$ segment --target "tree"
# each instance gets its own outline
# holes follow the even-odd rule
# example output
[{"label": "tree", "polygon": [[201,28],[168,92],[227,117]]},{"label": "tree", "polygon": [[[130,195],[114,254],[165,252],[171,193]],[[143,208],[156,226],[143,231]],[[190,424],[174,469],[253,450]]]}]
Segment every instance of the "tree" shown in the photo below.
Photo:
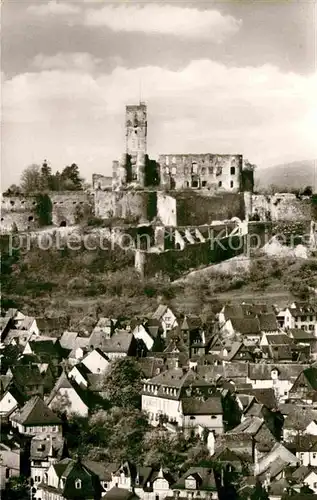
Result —
[{"label": "tree", "polygon": [[2,194],[5,196],[11,196],[9,195],[17,196],[23,193],[21,187],[15,184],[13,184]]},{"label": "tree", "polygon": [[41,179],[41,171],[39,165],[33,164],[24,169],[21,175],[21,188],[24,193],[32,193],[36,192],[41,191],[42,186]]},{"label": "tree", "polygon": [[52,188],[52,172],[51,168],[48,163],[47,160],[44,160],[44,161],[41,168],[41,177],[42,189],[45,190],[51,190]]},{"label": "tree", "polygon": [[135,359],[126,357],[114,361],[109,372],[106,373],[102,386],[108,396],[109,401],[113,406],[127,408],[140,408],[141,404],[141,395],[143,374],[139,365]]},{"label": "tree", "polygon": [[313,190],[311,186],[307,186],[303,189],[302,194],[305,196],[312,196],[313,192]]},{"label": "tree", "polygon": [[27,478],[23,476],[18,476],[16,477],[11,477],[6,484],[5,488],[2,492],[1,496],[3,500],[30,500],[30,487]]},{"label": "tree", "polygon": [[115,407],[107,411],[100,410],[92,415],[89,421],[89,434],[91,442],[94,445],[90,448],[89,457],[94,457],[98,460],[105,456],[112,461],[120,461],[125,459],[137,464],[142,463],[145,435],[149,428],[146,415],[138,409],[130,408],[117,408]]},{"label": "tree", "polygon": [[66,190],[82,190],[83,188],[83,180],[80,176],[79,170],[78,166],[74,163],[73,164],[64,168],[61,174],[62,187]]},{"label": "tree", "polygon": [[36,196],[36,212],[38,216],[40,226],[48,226],[52,224],[52,208],[53,206],[50,198],[47,194],[43,194],[41,193]]}]

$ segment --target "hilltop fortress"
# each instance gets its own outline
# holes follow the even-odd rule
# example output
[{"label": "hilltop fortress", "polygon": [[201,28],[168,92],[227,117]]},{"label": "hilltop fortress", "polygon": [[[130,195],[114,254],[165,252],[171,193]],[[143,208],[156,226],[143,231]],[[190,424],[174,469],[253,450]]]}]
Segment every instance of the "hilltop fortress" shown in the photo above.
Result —
[{"label": "hilltop fortress", "polygon": [[[253,224],[252,231],[263,235],[269,224],[301,222],[307,228],[311,221],[316,220],[316,207],[309,198],[298,198],[293,194],[281,193],[270,196],[253,193],[254,179],[254,167],[239,154],[200,153],[196,154],[174,153],[160,154],[157,160],[151,159],[147,151],[147,105],[142,103],[126,106],[125,124],[126,136],[126,148],[120,159],[112,162],[112,177],[93,173],[91,191],[48,192],[51,203],[51,224],[56,227],[76,225],[90,217],[108,220],[114,224],[120,219],[137,234],[144,232],[151,237],[151,248],[136,250],[136,267],[142,271],[147,269],[149,273],[175,265],[183,259],[184,269],[222,260],[243,251],[243,244],[234,252],[230,249],[210,252],[210,229],[226,227],[226,235],[232,234],[239,239],[250,233],[249,224]],[[1,227],[2,232],[35,230],[38,226],[37,195],[2,196]]]}]

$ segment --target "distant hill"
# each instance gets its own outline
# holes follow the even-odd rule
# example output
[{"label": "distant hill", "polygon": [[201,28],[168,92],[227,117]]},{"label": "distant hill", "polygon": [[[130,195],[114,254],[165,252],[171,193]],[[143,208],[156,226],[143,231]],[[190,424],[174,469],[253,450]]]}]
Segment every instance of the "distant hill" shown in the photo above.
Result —
[{"label": "distant hill", "polygon": [[300,189],[309,186],[314,186],[315,182],[315,176],[317,181],[317,160],[305,160],[303,161],[299,161],[283,164],[268,167],[263,169],[257,168],[255,171],[255,188],[267,188],[274,185],[280,188]]}]

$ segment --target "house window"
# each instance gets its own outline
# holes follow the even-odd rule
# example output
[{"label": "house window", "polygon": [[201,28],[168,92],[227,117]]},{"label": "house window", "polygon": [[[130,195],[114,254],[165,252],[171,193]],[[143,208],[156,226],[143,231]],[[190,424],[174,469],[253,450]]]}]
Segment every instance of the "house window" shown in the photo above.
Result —
[{"label": "house window", "polygon": [[197,174],[198,170],[198,166],[196,162],[193,162],[192,165],[192,172],[195,174]]},{"label": "house window", "polygon": [[231,167],[230,172],[231,175],[235,175],[235,167],[233,167],[235,166]]},{"label": "house window", "polygon": [[232,181],[230,181],[230,187],[233,188],[234,184],[234,182]]},{"label": "house window", "polygon": [[313,488],[316,489],[317,489],[317,482],[314,482],[313,484]]},{"label": "house window", "polygon": [[219,181],[218,183],[218,187],[222,187],[222,181]]},{"label": "house window", "polygon": [[209,175],[213,175],[213,167],[208,167]]},{"label": "house window", "polygon": [[76,479],[75,484],[75,488],[77,489],[81,489],[82,485],[82,483],[80,479]]},{"label": "house window", "polygon": [[218,417],[215,415],[211,415],[211,419],[215,419]]},{"label": "house window", "polygon": [[6,479],[9,479],[10,477],[10,469],[8,468],[6,468],[5,475]]},{"label": "house window", "polygon": [[207,183],[207,181],[202,181],[202,187],[206,187]]},{"label": "house window", "polygon": [[313,459],[316,459],[317,454],[315,453],[313,453],[312,457],[313,455]]}]

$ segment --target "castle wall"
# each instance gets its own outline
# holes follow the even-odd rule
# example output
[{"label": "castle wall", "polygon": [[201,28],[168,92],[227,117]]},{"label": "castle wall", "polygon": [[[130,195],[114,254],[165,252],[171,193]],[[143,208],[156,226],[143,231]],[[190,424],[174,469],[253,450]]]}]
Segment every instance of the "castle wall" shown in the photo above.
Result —
[{"label": "castle wall", "polygon": [[95,191],[95,216],[104,219],[115,217],[116,218],[132,218],[137,221],[141,220],[151,221],[155,216],[157,211],[156,202],[156,191],[114,191],[110,192],[102,191]]},{"label": "castle wall", "polygon": [[164,226],[177,226],[177,211],[176,207],[177,203],[176,198],[166,193],[162,192],[157,192],[157,215],[160,220]]},{"label": "castle wall", "polygon": [[252,216],[258,216],[262,220],[282,221],[283,220],[289,221],[296,220],[311,220],[312,216],[312,204],[311,199],[297,198],[295,194],[287,193],[279,193],[272,195],[252,195]]},{"label": "castle wall", "polygon": [[169,189],[177,189],[196,188],[217,191],[239,192],[241,190],[242,172],[243,156],[237,154],[229,155],[207,154],[165,155],[161,154],[159,158],[161,185]]},{"label": "castle wall", "polygon": [[[38,226],[38,216],[36,208],[37,206],[36,196],[32,195],[24,196],[22,195],[17,197],[11,196],[4,196],[1,201],[1,232],[9,232],[16,228],[18,231],[35,230]],[[59,226],[62,224],[68,226],[76,224],[87,214],[93,212],[93,201],[91,196],[84,192],[74,191],[69,191],[65,192],[52,192],[48,193],[52,203],[52,219],[53,225]]]},{"label": "castle wall", "polygon": [[159,273],[167,274],[173,277],[177,277],[186,272],[202,265],[206,266],[210,264],[220,262],[241,254],[244,252],[244,241],[242,236],[235,236],[221,239],[221,245],[216,242],[213,244],[209,241],[193,244],[187,244],[183,250],[172,249],[161,252],[148,252],[136,251],[135,256],[135,268],[145,276],[152,276]]},{"label": "castle wall", "polygon": [[177,226],[197,226],[205,224],[209,224],[216,220],[227,220],[236,217],[243,220],[245,216],[244,203],[244,198],[243,194],[237,193],[207,194],[205,195],[198,191],[186,191],[182,192],[173,192],[176,202]]},{"label": "castle wall", "polygon": [[94,190],[101,189],[111,189],[112,187],[112,177],[110,176],[106,176],[98,174],[93,174],[92,177],[92,187]]},{"label": "castle wall", "polygon": [[79,223],[83,213],[85,210],[92,211],[92,199],[86,192],[74,191],[69,191],[65,192],[53,192],[49,193],[52,204],[52,220],[53,224],[59,226],[62,224],[68,226]]}]

